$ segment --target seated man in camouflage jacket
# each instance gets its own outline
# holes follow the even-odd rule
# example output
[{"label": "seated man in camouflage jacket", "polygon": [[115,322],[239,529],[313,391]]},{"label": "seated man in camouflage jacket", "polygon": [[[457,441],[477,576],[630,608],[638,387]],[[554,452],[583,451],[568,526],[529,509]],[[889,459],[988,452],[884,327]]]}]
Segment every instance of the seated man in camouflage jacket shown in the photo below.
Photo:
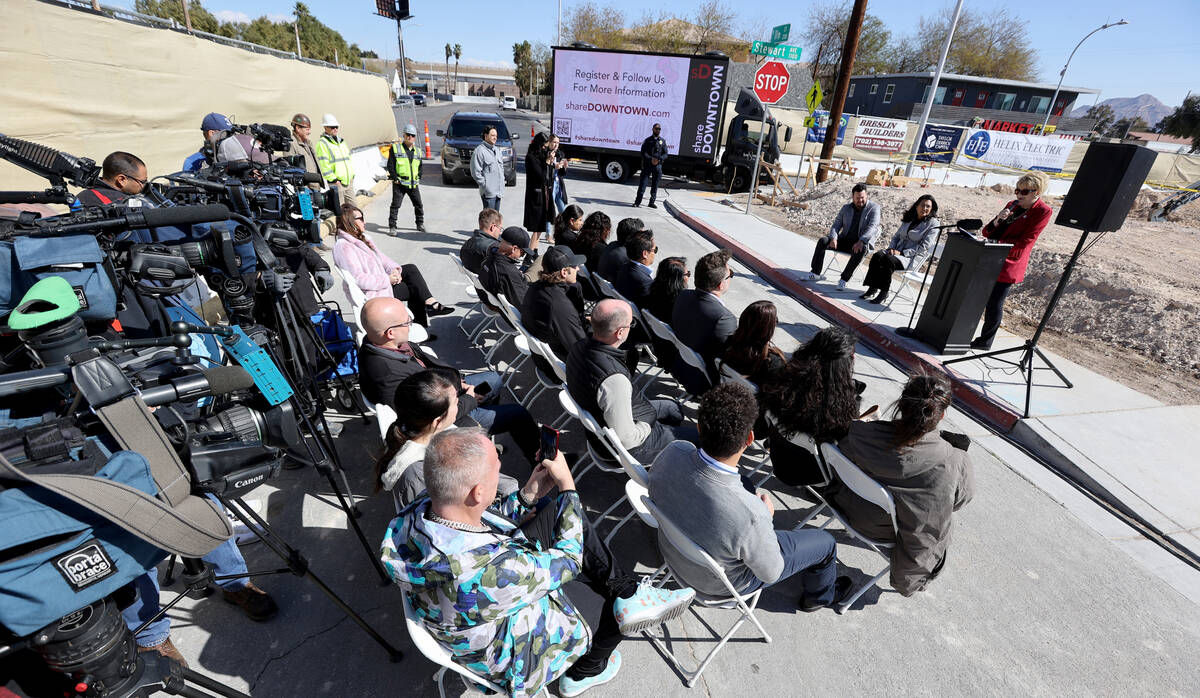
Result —
[{"label": "seated man in camouflage jacket", "polygon": [[[561,675],[558,694],[568,698],[614,678],[620,666],[620,654],[614,650],[623,636],[682,615],[695,594],[691,589],[672,591],[641,584],[622,570],[584,516],[584,510],[563,454],[541,462],[523,488],[497,500],[500,462],[493,445],[479,429],[453,429],[436,435],[428,446],[423,466],[427,491],[392,520],[383,543],[382,558],[392,578],[404,588],[416,612],[435,639],[449,651],[458,663],[498,684],[513,696],[532,696]],[[562,587],[576,576],[605,600],[600,621],[594,635]],[[545,497],[556,487],[557,496]]]}]

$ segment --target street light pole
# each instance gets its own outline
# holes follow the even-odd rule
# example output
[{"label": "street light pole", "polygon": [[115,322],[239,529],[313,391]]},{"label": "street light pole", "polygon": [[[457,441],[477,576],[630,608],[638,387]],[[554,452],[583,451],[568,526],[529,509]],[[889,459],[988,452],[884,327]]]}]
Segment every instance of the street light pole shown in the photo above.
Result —
[{"label": "street light pole", "polygon": [[924,101],[923,109],[914,140],[912,153],[908,159],[905,170],[905,177],[911,176],[915,158],[920,151],[924,130],[931,112],[932,101],[936,96],[944,66],[962,8],[963,0],[958,0],[953,15],[947,36],[941,50],[940,56],[930,88],[929,94]]},{"label": "street light pole", "polygon": [[1123,19],[1115,23],[1107,23],[1093,30],[1082,38],[1072,51],[1068,58],[1066,63],[1060,73],[1060,77],[1054,93],[1047,109],[1046,117],[1042,126],[1041,135],[1045,135],[1045,131],[1050,117],[1054,109],[1055,102],[1059,93],[1066,71],[1075,53],[1085,40],[1094,34],[1102,30],[1115,26],[1124,25],[1129,23]]}]

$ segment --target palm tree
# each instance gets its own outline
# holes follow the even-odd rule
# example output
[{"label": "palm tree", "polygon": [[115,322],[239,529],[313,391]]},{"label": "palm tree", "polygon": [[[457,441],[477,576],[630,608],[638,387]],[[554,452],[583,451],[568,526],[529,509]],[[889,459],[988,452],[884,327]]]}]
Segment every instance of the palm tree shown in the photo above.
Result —
[{"label": "palm tree", "polygon": [[[446,72],[447,82],[450,76],[448,63],[450,58],[453,54],[453,50],[450,43],[445,43]],[[448,91],[449,94],[453,94],[456,89],[456,85],[451,85]]]},{"label": "palm tree", "polygon": [[453,55],[455,59],[456,63],[455,70],[455,84],[458,80],[458,68],[459,60],[462,54],[462,49],[461,44],[456,43],[453,47]]}]

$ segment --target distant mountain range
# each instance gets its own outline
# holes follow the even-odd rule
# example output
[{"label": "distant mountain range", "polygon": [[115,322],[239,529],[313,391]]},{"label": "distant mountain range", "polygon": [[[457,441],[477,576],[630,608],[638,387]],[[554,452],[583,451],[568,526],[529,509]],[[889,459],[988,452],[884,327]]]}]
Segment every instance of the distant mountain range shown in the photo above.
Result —
[{"label": "distant mountain range", "polygon": [[[1111,98],[1098,103],[1102,105],[1107,105],[1112,109],[1117,119],[1128,118],[1139,116],[1152,128],[1160,120],[1173,112],[1174,108],[1165,105],[1152,95],[1148,94],[1143,94],[1132,98]],[[1085,116],[1090,106],[1077,109],[1071,114],[1072,117],[1081,118]]]}]

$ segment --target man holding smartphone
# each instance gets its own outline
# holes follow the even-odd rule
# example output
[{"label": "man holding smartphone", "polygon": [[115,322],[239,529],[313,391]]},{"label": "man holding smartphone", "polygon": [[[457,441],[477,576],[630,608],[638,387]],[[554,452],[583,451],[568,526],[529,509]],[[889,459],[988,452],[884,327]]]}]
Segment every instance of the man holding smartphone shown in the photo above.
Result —
[{"label": "man holding smartphone", "polygon": [[[440,432],[429,443],[423,464],[427,493],[402,511],[387,529],[381,557],[392,578],[403,585],[417,614],[436,631],[434,636],[449,652],[470,658],[467,665],[514,695],[533,695],[560,676],[558,695],[569,698],[615,678],[622,661],[616,648],[623,636],[665,622],[684,613],[695,594],[691,589],[667,590],[641,583],[621,568],[587,519],[566,460],[561,453],[539,463],[526,484],[508,497],[496,500],[501,465],[494,447],[480,429],[457,429]],[[600,621],[593,633],[565,592],[565,584],[576,577],[604,599]]]}]

